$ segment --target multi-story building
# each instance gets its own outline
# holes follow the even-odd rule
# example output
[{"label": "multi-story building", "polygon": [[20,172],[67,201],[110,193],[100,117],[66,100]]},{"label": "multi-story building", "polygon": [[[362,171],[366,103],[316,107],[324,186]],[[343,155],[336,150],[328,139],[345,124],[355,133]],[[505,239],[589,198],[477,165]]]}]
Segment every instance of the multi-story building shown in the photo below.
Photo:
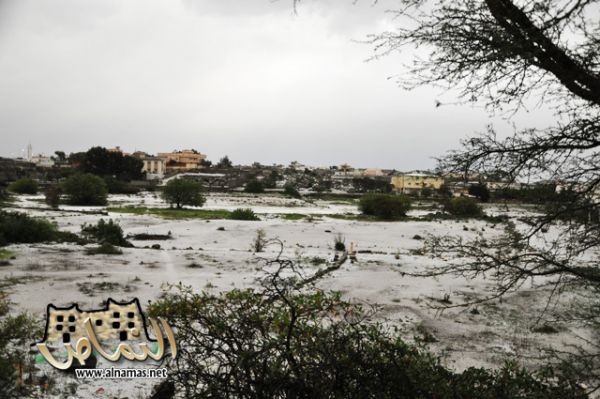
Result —
[{"label": "multi-story building", "polygon": [[165,161],[167,171],[176,171],[200,169],[202,168],[201,162],[206,159],[206,155],[198,152],[198,151],[192,149],[190,150],[184,150],[165,153],[158,153],[157,156]]},{"label": "multi-story building", "polygon": [[442,177],[431,174],[419,173],[406,173],[392,176],[391,183],[396,191],[404,193],[407,192],[415,192],[424,188],[435,189],[439,189],[444,184],[444,180]]}]

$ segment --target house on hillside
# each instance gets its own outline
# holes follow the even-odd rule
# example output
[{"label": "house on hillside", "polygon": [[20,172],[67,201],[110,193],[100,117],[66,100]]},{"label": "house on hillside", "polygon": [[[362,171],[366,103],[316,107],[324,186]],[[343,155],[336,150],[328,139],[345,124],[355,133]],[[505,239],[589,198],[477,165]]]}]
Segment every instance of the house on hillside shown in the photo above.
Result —
[{"label": "house on hillside", "polygon": [[440,176],[418,172],[414,172],[412,173],[404,173],[395,175],[391,177],[391,181],[394,191],[402,193],[409,193],[418,192],[424,188],[428,188],[434,190],[438,190],[444,183],[444,179]]}]

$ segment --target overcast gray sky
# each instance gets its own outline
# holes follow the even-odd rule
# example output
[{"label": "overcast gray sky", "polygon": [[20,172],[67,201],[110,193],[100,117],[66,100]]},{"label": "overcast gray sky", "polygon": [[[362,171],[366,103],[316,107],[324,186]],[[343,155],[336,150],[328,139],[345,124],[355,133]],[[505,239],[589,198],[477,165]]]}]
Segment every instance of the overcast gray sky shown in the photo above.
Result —
[{"label": "overcast gray sky", "polygon": [[385,12],[395,1],[361,1],[353,5],[351,0],[305,0],[295,15],[289,0],[47,0],[0,0],[0,156],[19,156],[30,141],[35,153],[83,151],[93,145],[120,146],[127,151],[142,150],[150,153],[194,147],[215,161],[226,154],[236,163],[286,163],[295,160],[314,165],[333,165],[347,162],[354,166],[393,168],[403,170],[431,168],[435,163],[432,158],[458,146],[460,138],[483,130],[488,120],[483,110],[460,106],[435,107],[435,99],[450,97],[438,89],[425,88],[409,92],[401,90],[390,77],[400,72],[408,54],[395,54],[374,62],[364,62],[373,52],[369,45],[355,42],[368,34],[393,28],[395,22]]}]

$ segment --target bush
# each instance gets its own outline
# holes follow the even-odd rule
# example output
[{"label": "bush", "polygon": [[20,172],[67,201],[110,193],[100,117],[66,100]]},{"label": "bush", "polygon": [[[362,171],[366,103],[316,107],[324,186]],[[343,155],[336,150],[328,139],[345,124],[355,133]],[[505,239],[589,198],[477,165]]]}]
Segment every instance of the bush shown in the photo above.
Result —
[{"label": "bush", "polygon": [[111,176],[106,176],[102,178],[105,182],[107,187],[108,193],[113,194],[136,194],[140,191],[138,187],[136,187],[131,184],[121,180],[119,180]]},{"label": "bush", "polygon": [[45,219],[35,219],[25,214],[16,212],[0,212],[0,245],[5,245],[13,243],[29,243],[51,241],[57,238],[57,231],[56,227]]},{"label": "bush", "polygon": [[149,317],[163,317],[177,332],[178,346],[185,348],[170,365],[169,384],[181,396],[192,398],[221,397],[225,392],[228,398],[345,398],[416,399],[435,398],[444,399],[581,398],[586,397],[575,383],[560,378],[536,377],[514,364],[507,364],[496,371],[472,368],[458,374],[445,368],[439,359],[421,348],[405,343],[398,332],[384,325],[371,322],[360,306],[343,301],[339,293],[297,290],[296,280],[282,281],[280,270],[265,279],[261,288],[216,293],[196,293],[186,287],[150,305]]},{"label": "bush", "polygon": [[461,217],[479,217],[483,216],[483,211],[481,207],[475,199],[467,197],[457,197],[449,200],[444,203],[444,210],[450,214],[454,216]]},{"label": "bush", "polygon": [[20,194],[36,194],[38,191],[38,185],[36,181],[32,179],[28,178],[23,178],[16,181],[9,185],[8,190],[15,193]]},{"label": "bush", "polygon": [[241,220],[256,221],[261,219],[256,215],[252,209],[248,208],[245,209],[239,208],[231,212],[229,219],[236,220]]},{"label": "bush", "polygon": [[363,214],[373,216],[387,220],[394,220],[406,216],[406,213],[410,210],[411,204],[410,200],[406,197],[402,196],[383,194],[367,194],[362,196],[359,202],[359,208]]},{"label": "bush", "polygon": [[256,234],[251,244],[251,248],[254,252],[258,253],[263,251],[267,243],[266,236],[266,232],[262,229],[258,229],[257,231],[256,229]]},{"label": "bush", "polygon": [[[16,368],[21,367],[24,375],[35,373],[34,365],[27,359],[30,358],[29,352],[31,343],[40,338],[42,331],[39,322],[28,314],[22,313],[16,316],[9,316],[5,317],[0,320],[0,397],[4,399],[13,399],[34,397],[31,385],[19,383]],[[5,300],[3,299],[0,305],[5,306]]]},{"label": "bush", "polygon": [[123,231],[119,224],[115,223],[111,218],[106,222],[102,219],[95,225],[90,225],[84,224],[81,229],[82,235],[88,239],[101,243],[103,243],[125,247],[130,247],[133,245],[127,241],[124,236]]},{"label": "bush", "polygon": [[99,247],[89,248],[85,251],[87,255],[96,255],[100,254],[107,255],[120,255],[123,253],[122,250],[109,243],[102,243]]},{"label": "bush", "polygon": [[54,209],[56,209],[59,207],[62,191],[59,185],[53,185],[47,187],[44,194],[45,194],[45,203],[49,206]]},{"label": "bush", "polygon": [[185,205],[201,207],[205,202],[205,198],[202,194],[202,185],[194,180],[177,178],[169,181],[164,188],[162,193],[162,197],[172,208],[174,204],[179,209]]},{"label": "bush", "polygon": [[345,246],[345,238],[343,234],[339,233],[335,235],[334,242],[334,247],[335,251],[345,251],[346,247]]},{"label": "bush", "polygon": [[72,205],[106,205],[107,201],[107,189],[106,184],[102,178],[89,173],[87,174],[75,174],[67,178],[63,184],[63,190],[68,198],[67,202]]},{"label": "bush", "polygon": [[301,198],[301,194],[299,192],[291,183],[287,183],[284,187],[284,194],[293,198],[297,198],[297,199]]},{"label": "bush", "polygon": [[487,202],[490,198],[490,194],[489,190],[485,184],[478,183],[480,184],[474,184],[469,186],[468,193],[473,196],[477,198],[483,202]]},{"label": "bush", "polygon": [[244,191],[248,193],[263,193],[264,191],[264,187],[263,183],[255,179],[252,179],[247,182],[245,186]]}]

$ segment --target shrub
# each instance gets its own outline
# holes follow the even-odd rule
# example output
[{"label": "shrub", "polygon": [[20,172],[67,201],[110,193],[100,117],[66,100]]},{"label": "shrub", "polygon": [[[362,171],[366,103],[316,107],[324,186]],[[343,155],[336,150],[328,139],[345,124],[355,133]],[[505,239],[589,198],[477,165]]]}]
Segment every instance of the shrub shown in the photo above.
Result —
[{"label": "shrub", "polygon": [[51,241],[57,239],[58,235],[56,227],[45,219],[35,219],[23,213],[13,212],[6,212],[0,211],[0,245],[5,245],[13,243],[29,243]]},{"label": "shrub", "polygon": [[264,191],[264,186],[262,182],[255,179],[252,179],[247,182],[245,186],[244,191],[248,193],[263,193]]},{"label": "shrub", "polygon": [[256,215],[252,209],[248,208],[242,209],[243,208],[238,208],[231,212],[229,219],[236,220],[244,220],[253,221],[260,220],[260,218]]},{"label": "shrub", "polygon": [[475,199],[467,197],[457,197],[449,200],[444,203],[444,210],[454,216],[461,217],[479,217],[483,216],[483,211],[481,207]]},{"label": "shrub", "polygon": [[140,191],[138,187],[136,187],[131,184],[121,180],[115,178],[111,176],[106,176],[102,178],[105,182],[107,187],[108,193],[113,194],[136,194]]},{"label": "shrub", "polygon": [[257,229],[255,237],[252,242],[251,247],[252,250],[257,253],[263,251],[265,246],[267,242],[266,237],[266,232],[262,229]]},{"label": "shrub", "polygon": [[363,214],[373,216],[387,220],[392,220],[400,218],[406,215],[411,206],[410,200],[406,197],[402,196],[383,194],[367,194],[362,196],[359,202],[359,208]]},{"label": "shrub", "polygon": [[63,184],[63,190],[68,198],[67,203],[74,205],[105,205],[107,202],[107,188],[103,179],[90,173],[86,174],[75,174],[67,178]]},{"label": "shrub", "polygon": [[178,345],[185,348],[170,365],[169,382],[171,396],[175,390],[181,397],[200,398],[226,395],[230,398],[349,398],[413,399],[438,398],[443,399],[582,398],[586,396],[576,384],[563,378],[537,377],[510,362],[498,370],[470,368],[459,374],[446,369],[438,358],[421,348],[405,343],[396,330],[370,321],[361,306],[342,301],[339,293],[297,290],[296,280],[283,281],[281,269],[264,280],[261,288],[215,293],[196,293],[186,287],[150,305],[149,317],[163,317],[177,332]]},{"label": "shrub", "polygon": [[180,209],[185,205],[201,207],[205,202],[205,198],[202,194],[202,185],[194,180],[177,178],[169,181],[164,188],[162,193],[162,197],[172,208],[174,204],[176,208]]},{"label": "shrub", "polygon": [[52,185],[47,187],[44,194],[45,194],[45,203],[49,206],[54,209],[58,208],[60,203],[60,199],[62,192],[61,187],[58,185]]},{"label": "shrub", "polygon": [[[3,317],[0,321],[0,397],[4,399],[13,399],[34,397],[31,385],[19,383],[18,379],[19,377],[16,371],[17,367],[23,368],[23,375],[32,374],[35,372],[33,364],[26,360],[30,358],[28,354],[30,344],[40,337],[42,332],[38,321],[29,315],[24,313],[15,316],[9,316]],[[1,304],[2,307],[6,306],[4,298]]]},{"label": "shrub", "polygon": [[301,198],[301,195],[297,189],[291,183],[287,183],[284,187],[284,191],[283,193],[288,196],[294,198]]},{"label": "shrub", "polygon": [[90,225],[84,224],[81,229],[82,235],[88,239],[101,243],[105,243],[118,246],[126,247],[130,247],[133,245],[127,241],[124,236],[123,231],[119,224],[110,219],[106,223],[104,219],[100,219],[96,225]]},{"label": "shrub", "polygon": [[474,184],[470,186],[469,187],[468,191],[469,195],[471,195],[477,198],[483,202],[487,202],[490,198],[490,194],[489,190],[485,184],[478,183],[480,184]]},{"label": "shrub", "polygon": [[118,255],[122,254],[122,250],[109,243],[102,243],[99,247],[89,248],[85,251],[87,255],[96,255],[100,254],[109,255]]},{"label": "shrub", "polygon": [[19,194],[36,194],[38,191],[38,185],[36,181],[30,178],[22,178],[9,185],[8,189],[12,192]]},{"label": "shrub", "polygon": [[334,237],[334,249],[337,251],[345,251],[346,247],[345,246],[345,238],[343,234],[339,233]]}]

